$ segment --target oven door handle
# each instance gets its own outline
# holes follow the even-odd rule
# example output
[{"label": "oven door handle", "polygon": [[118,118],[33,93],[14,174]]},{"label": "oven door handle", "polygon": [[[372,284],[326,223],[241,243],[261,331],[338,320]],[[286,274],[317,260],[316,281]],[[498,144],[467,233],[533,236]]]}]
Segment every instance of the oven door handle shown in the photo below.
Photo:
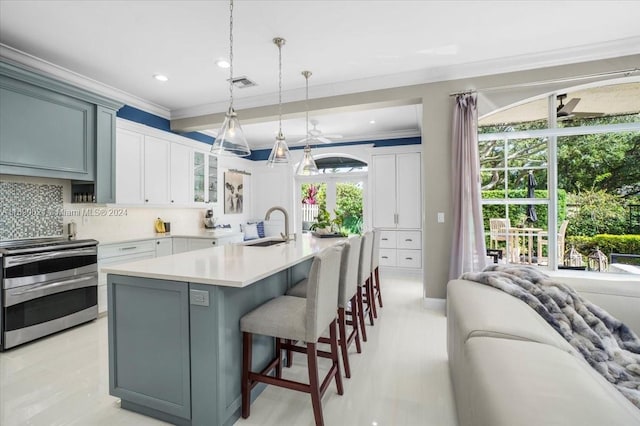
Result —
[{"label": "oven door handle", "polygon": [[36,262],[46,260],[69,257],[80,256],[86,256],[97,255],[97,250],[95,246],[91,247],[68,250],[59,250],[42,253],[35,253],[12,256],[6,256],[4,266],[7,268]]},{"label": "oven door handle", "polygon": [[41,283],[29,286],[27,288],[21,287],[5,291],[5,299],[4,304],[6,307],[38,298],[57,293],[86,287],[97,286],[97,273],[93,273],[69,279],[58,281]]}]

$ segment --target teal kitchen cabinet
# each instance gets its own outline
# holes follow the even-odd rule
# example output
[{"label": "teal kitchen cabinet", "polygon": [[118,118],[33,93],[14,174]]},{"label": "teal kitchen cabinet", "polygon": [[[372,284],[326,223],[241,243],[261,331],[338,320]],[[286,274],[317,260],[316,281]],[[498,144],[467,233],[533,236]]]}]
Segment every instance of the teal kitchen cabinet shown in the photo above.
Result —
[{"label": "teal kitchen cabinet", "polygon": [[106,203],[115,201],[115,114],[122,104],[5,61],[0,61],[0,173],[7,174],[67,179],[94,184],[93,193],[97,202]]}]

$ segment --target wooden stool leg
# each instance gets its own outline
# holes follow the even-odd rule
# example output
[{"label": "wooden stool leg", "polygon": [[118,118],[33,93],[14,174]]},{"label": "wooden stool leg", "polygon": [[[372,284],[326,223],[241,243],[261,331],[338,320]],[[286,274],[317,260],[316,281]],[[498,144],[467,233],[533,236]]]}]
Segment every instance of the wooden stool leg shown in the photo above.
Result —
[{"label": "wooden stool leg", "polygon": [[308,370],[310,386],[310,391],[314,415],[316,426],[324,426],[322,408],[321,404],[320,387],[318,376],[317,355],[315,343],[307,343]]},{"label": "wooden stool leg", "polygon": [[382,309],[383,306],[382,298],[381,293],[381,289],[379,273],[379,269],[380,268],[376,267],[374,272],[376,283],[376,287],[378,299],[379,304]]},{"label": "wooden stool leg", "polygon": [[362,288],[358,286],[358,290],[356,295],[357,301],[357,311],[358,319],[360,323],[360,329],[362,332],[362,339],[365,343],[367,340],[366,329],[364,319],[364,308],[363,303]]},{"label": "wooden stool leg", "polygon": [[371,280],[367,279],[365,283],[364,287],[366,298],[367,308],[369,320],[371,325],[373,326],[374,324],[374,320],[372,304],[373,298],[372,299],[371,288]]},{"label": "wooden stool leg", "polygon": [[[293,352],[289,349],[287,349],[287,358],[286,367],[290,369],[293,363]],[[286,339],[286,343],[289,345],[293,344],[292,340],[290,339]]]},{"label": "wooden stool leg", "polygon": [[357,313],[358,312],[357,297],[355,294],[351,299],[350,304],[351,302],[351,322],[355,332],[354,336],[357,352],[361,354],[361,346],[359,334],[360,334],[359,327],[359,319]]},{"label": "wooden stool leg", "polygon": [[370,302],[372,313],[373,311],[373,317],[377,319],[378,318],[377,313],[376,303],[373,272],[370,276],[369,281]]},{"label": "wooden stool leg", "polygon": [[275,350],[276,354],[275,355],[277,360],[276,369],[276,377],[281,379],[282,375],[282,358],[281,339],[277,337],[275,339]]},{"label": "wooden stool leg", "polygon": [[250,414],[251,385],[249,379],[249,373],[251,368],[252,350],[252,333],[243,332],[243,362],[241,391],[242,393],[242,417],[246,419]]},{"label": "wooden stool leg", "polygon": [[350,367],[349,362],[347,348],[348,350],[347,341],[346,327],[345,308],[338,308],[338,320],[339,334],[340,336],[339,340],[342,356],[343,363],[345,371],[345,376],[350,379],[351,376]]},{"label": "wooden stool leg", "polygon": [[329,330],[330,328],[331,356],[332,362],[335,367],[336,371],[334,376],[335,378],[337,389],[339,395],[344,395],[343,386],[338,357],[338,341],[336,329],[336,320],[334,319],[331,324]]}]

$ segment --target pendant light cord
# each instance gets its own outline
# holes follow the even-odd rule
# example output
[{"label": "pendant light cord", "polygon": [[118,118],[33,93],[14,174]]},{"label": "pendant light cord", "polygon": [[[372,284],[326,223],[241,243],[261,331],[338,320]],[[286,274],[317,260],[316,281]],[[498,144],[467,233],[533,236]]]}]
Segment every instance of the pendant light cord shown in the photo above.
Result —
[{"label": "pendant light cord", "polygon": [[308,91],[308,83],[309,77],[312,73],[308,71],[304,71],[303,74],[305,76],[306,84],[305,108],[306,112],[306,146],[308,147],[310,146],[309,129],[308,130],[309,122],[309,115],[308,96],[309,98]]},{"label": "pendant light cord", "polygon": [[282,134],[282,124],[281,126],[282,120],[282,52],[282,45],[285,41],[281,38],[277,43],[279,51],[279,134],[279,138]]},{"label": "pendant light cord", "polygon": [[230,46],[229,65],[230,63],[229,70],[230,76],[229,80],[230,104],[230,109],[233,110],[233,0],[230,0],[230,27],[229,36]]}]

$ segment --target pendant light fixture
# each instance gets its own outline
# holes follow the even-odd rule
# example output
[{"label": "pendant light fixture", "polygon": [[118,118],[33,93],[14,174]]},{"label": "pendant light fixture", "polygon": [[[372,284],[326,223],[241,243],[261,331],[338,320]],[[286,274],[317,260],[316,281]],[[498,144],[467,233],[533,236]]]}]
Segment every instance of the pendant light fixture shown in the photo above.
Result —
[{"label": "pendant light fixture", "polygon": [[306,96],[305,100],[306,118],[306,135],[305,139],[306,143],[304,151],[303,157],[297,168],[296,173],[298,175],[306,176],[310,175],[314,175],[319,173],[316,163],[311,154],[310,140],[312,139],[309,133],[309,118],[308,95],[308,79],[313,74],[309,71],[302,71],[302,75],[305,77],[306,83]]},{"label": "pendant light fixture", "polygon": [[211,148],[211,154],[219,156],[249,156],[251,152],[241,127],[235,111],[233,107],[233,16],[233,0],[230,0],[230,23],[229,40],[230,44],[229,67],[229,82],[230,104],[223,124]]},{"label": "pendant light fixture", "polygon": [[290,153],[283,134],[282,131],[282,47],[285,43],[285,39],[277,37],[273,39],[273,43],[278,47],[279,55],[279,128],[274,145],[267,161],[267,166],[272,167],[279,165],[287,165],[290,161]]}]

